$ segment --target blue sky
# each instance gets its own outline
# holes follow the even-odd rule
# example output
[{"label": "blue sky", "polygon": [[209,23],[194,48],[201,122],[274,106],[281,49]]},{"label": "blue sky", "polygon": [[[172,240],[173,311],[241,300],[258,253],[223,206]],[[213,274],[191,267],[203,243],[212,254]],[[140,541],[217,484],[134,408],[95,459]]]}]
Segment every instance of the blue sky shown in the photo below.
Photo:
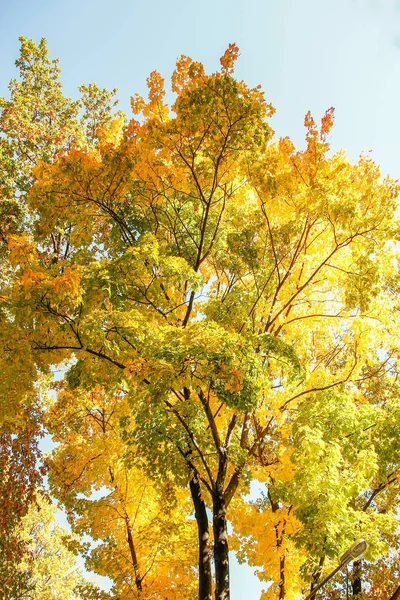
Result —
[{"label": "blue sky", "polygon": [[[241,52],[235,75],[252,85],[261,84],[268,100],[278,109],[272,123],[277,135],[289,135],[298,147],[303,144],[304,133],[303,122],[305,114],[309,109],[318,120],[330,106],[336,107],[336,122],[331,141],[334,151],[344,147],[354,161],[362,151],[373,150],[372,155],[385,173],[400,178],[400,0],[201,0],[178,0],[143,2],[134,0],[15,0],[0,0],[0,95],[7,95],[8,80],[16,74],[13,64],[19,52],[18,36],[23,35],[38,42],[42,36],[47,38],[51,57],[60,57],[65,94],[76,98],[78,84],[95,81],[101,86],[118,89],[122,107],[129,114],[129,97],[136,92],[146,93],[145,79],[155,68],[168,80],[178,55],[184,54],[203,62],[208,70],[217,70],[220,57],[230,42],[237,42]],[[249,571],[233,567],[232,600],[256,600],[260,587]]]},{"label": "blue sky", "polygon": [[400,121],[397,117],[400,95],[400,0],[246,0],[178,0],[143,2],[135,0],[63,0],[0,0],[2,18],[0,25],[0,93],[5,95],[8,81],[14,72],[13,63],[18,54],[18,35],[25,35],[39,41],[41,36],[47,37],[51,55],[60,57],[66,94],[75,96],[78,84],[94,81],[105,87],[118,87],[123,108],[129,111],[129,96],[136,92],[145,92],[145,78],[155,68],[168,78],[178,55],[185,54],[203,62],[210,71],[217,68],[219,59],[229,42],[236,41],[242,53],[237,66],[237,75],[253,85],[260,83],[277,111],[272,123],[278,135],[289,135],[298,146],[304,138],[303,119],[309,108],[318,119],[332,104],[336,109],[336,125],[332,135],[334,149],[345,148],[354,159],[363,151],[373,150],[373,155],[385,174],[399,175]]}]

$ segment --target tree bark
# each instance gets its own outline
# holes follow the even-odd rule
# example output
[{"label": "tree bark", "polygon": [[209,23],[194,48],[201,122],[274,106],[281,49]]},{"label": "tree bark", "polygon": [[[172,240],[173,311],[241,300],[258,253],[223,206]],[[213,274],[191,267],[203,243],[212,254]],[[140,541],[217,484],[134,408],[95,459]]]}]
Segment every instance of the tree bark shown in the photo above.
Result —
[{"label": "tree bark", "polygon": [[283,600],[285,597],[286,590],[285,585],[285,557],[284,555],[280,557],[280,571],[279,592],[279,600]]},{"label": "tree bark", "polygon": [[[285,556],[283,553],[280,557],[279,568],[279,600],[284,600],[286,594],[285,579]],[[282,548],[282,544],[285,531],[286,522],[284,519],[281,533],[279,533],[279,526],[280,522],[274,527],[275,529],[276,546],[277,550]],[[268,488],[268,496],[271,506],[272,512],[275,513],[279,510],[279,504],[273,499]]]},{"label": "tree bark", "polygon": [[211,573],[209,525],[206,510],[206,506],[201,496],[201,490],[199,482],[195,474],[190,482],[190,490],[195,510],[195,514],[198,531],[199,555],[198,563],[199,565],[199,600],[212,600],[212,577]]},{"label": "tree bark", "polygon": [[225,499],[222,493],[213,496],[213,521],[214,543],[215,582],[215,600],[229,600],[230,596],[229,577],[229,554],[226,509]]},{"label": "tree bark", "polygon": [[127,539],[130,551],[133,566],[135,575],[135,583],[138,591],[141,592],[142,590],[142,579],[140,573],[139,566],[137,558],[136,551],[133,539],[132,532],[128,516],[126,515],[125,520],[127,532]]},{"label": "tree bark", "polygon": [[359,561],[354,561],[353,565],[352,584],[352,590],[353,596],[355,596],[361,593],[362,589],[361,578],[361,562]]}]

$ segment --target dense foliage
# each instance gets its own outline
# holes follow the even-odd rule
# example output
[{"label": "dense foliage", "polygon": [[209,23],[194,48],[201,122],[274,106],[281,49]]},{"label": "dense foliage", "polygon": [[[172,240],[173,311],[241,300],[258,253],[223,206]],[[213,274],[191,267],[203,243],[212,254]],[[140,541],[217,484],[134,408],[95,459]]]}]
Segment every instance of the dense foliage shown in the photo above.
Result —
[{"label": "dense foliage", "polygon": [[[398,183],[382,177],[368,154],[353,165],[343,152],[331,153],[328,142],[334,114],[329,108],[318,127],[310,114],[305,117],[306,147],[297,151],[288,138],[276,139],[268,123],[274,111],[259,88],[252,89],[233,75],[238,48],[231,44],[221,59],[221,71],[207,76],[201,64],[181,56],[172,77],[173,106],[166,105],[163,77],[153,71],[148,80],[149,98],[132,97],[133,120],[114,110],[113,94],[92,84],[81,88],[82,99],[74,103],[62,96],[57,63],[48,59],[46,46],[21,39],[20,80],[11,82],[11,99],[0,103],[2,287],[0,298],[0,335],[3,413],[6,423],[27,411],[58,443],[48,462],[50,491],[66,508],[73,530],[97,541],[85,554],[88,568],[113,580],[112,598],[228,600],[229,596],[229,548],[254,567],[266,585],[261,599],[299,599],[335,566],[345,549],[361,536],[370,544],[363,564],[357,563],[352,578],[354,592],[371,589],[375,598],[386,598],[392,591],[385,572],[396,572],[400,449],[398,377]],[[334,599],[346,583],[340,576],[322,594]],[[63,371],[62,380],[51,384],[53,368]]]}]

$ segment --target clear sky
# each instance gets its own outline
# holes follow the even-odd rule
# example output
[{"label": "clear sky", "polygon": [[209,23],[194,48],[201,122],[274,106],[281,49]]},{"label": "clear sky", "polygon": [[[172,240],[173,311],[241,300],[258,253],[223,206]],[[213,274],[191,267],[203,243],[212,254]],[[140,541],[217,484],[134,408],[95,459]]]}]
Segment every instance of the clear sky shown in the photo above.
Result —
[{"label": "clear sky", "polygon": [[[220,57],[230,42],[237,42],[241,52],[235,75],[253,85],[261,84],[268,100],[278,109],[272,123],[277,135],[289,135],[298,146],[302,145],[304,136],[303,119],[309,109],[318,120],[330,106],[336,107],[336,122],[331,141],[334,151],[344,147],[353,160],[362,152],[371,150],[384,175],[400,176],[400,0],[153,0],[149,2],[132,0],[0,0],[0,95],[7,95],[8,80],[16,74],[13,64],[19,52],[18,36],[23,35],[38,42],[42,36],[47,38],[51,57],[60,57],[65,94],[76,98],[78,84],[96,81],[101,87],[118,88],[122,107],[129,114],[129,97],[136,92],[146,93],[145,81],[150,71],[157,69],[168,80],[178,55],[185,54],[204,63],[208,71],[218,68]],[[260,587],[246,571],[234,567],[232,600],[257,600]]]},{"label": "clear sky", "polygon": [[237,75],[253,85],[260,83],[277,111],[272,123],[278,135],[289,135],[297,145],[303,142],[303,115],[310,109],[318,119],[332,104],[336,109],[336,124],[332,137],[333,148],[346,148],[353,159],[361,152],[372,149],[374,158],[382,167],[382,172],[399,177],[400,121],[398,117],[400,92],[400,0],[218,0],[153,0],[149,2],[130,0],[0,0],[0,93],[5,94],[8,81],[14,72],[13,63],[18,54],[18,35],[25,35],[37,41],[43,36],[47,37],[51,55],[60,57],[66,93],[74,97],[78,84],[94,81],[105,87],[118,87],[123,108],[129,111],[129,96],[136,92],[145,92],[145,78],[155,68],[168,78],[178,55],[185,54],[203,62],[210,71],[217,68],[219,58],[229,43],[235,41],[240,47],[241,55],[237,65]]}]

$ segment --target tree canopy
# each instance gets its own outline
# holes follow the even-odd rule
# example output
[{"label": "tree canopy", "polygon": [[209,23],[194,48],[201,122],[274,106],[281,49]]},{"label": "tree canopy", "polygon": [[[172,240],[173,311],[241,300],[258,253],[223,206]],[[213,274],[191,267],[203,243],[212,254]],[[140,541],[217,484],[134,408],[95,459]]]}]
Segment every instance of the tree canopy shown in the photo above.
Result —
[{"label": "tree canopy", "polygon": [[[97,545],[86,551],[87,567],[113,580],[110,598],[229,600],[229,548],[254,567],[266,585],[261,600],[299,600],[338,563],[339,557],[357,538],[368,540],[366,559],[352,572],[353,593],[361,597],[360,586],[385,599],[391,592],[385,572],[398,569],[399,419],[398,182],[384,178],[368,154],[353,164],[343,151],[333,153],[328,145],[335,112],[329,108],[318,126],[309,112],[305,118],[305,148],[297,150],[289,138],[276,138],[268,122],[274,111],[259,87],[253,89],[233,76],[239,49],[232,43],[222,57],[220,71],[207,75],[202,64],[182,56],[171,78],[172,104],[167,104],[163,77],[155,71],[148,77],[148,99],[132,96],[133,119],[114,111],[114,94],[93,84],[81,87],[81,100],[73,102],[62,95],[57,62],[48,59],[46,46],[22,38],[19,81],[11,81],[11,98],[0,102],[1,230],[0,358],[2,373],[2,415],[5,425],[26,413],[52,435],[57,446],[48,460],[50,492],[65,506],[74,532],[92,536]],[[339,576],[322,594],[334,598],[345,583]],[[63,379],[52,384],[53,368],[62,369]]]}]

